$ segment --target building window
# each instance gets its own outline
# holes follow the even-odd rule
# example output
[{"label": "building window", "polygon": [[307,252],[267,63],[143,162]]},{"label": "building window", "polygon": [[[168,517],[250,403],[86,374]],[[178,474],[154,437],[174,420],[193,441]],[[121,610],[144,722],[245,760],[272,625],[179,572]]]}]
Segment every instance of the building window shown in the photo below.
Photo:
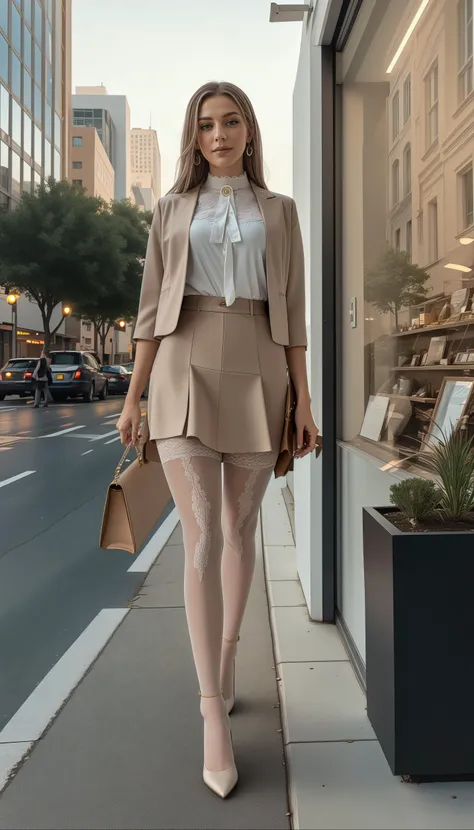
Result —
[{"label": "building window", "polygon": [[426,78],[427,122],[427,143],[428,149],[438,139],[438,112],[439,108],[438,95],[438,64],[436,61]]},{"label": "building window", "polygon": [[393,162],[392,169],[392,205],[393,207],[397,205],[399,201],[399,182],[400,176],[399,169],[400,167],[398,158]]},{"label": "building window", "polygon": [[0,186],[5,190],[9,191],[9,149],[7,145],[2,141],[0,143]]},{"label": "building window", "polygon": [[82,161],[73,161],[72,165],[73,169],[82,169],[83,165]]},{"label": "building window", "polygon": [[460,174],[462,212],[461,221],[461,230],[468,228],[474,224],[474,204],[473,175],[473,170],[472,165]]},{"label": "building window", "polygon": [[0,26],[3,30],[8,37],[8,0],[0,0]]},{"label": "building window", "polygon": [[30,117],[24,112],[23,115],[23,145],[24,151],[27,155],[31,157],[32,153],[32,122]]},{"label": "building window", "polygon": [[401,231],[399,227],[395,232],[394,239],[394,247],[396,251],[400,251],[401,247]]},{"label": "building window", "polygon": [[82,136],[73,136],[72,141],[72,146],[75,147],[82,147],[83,145],[83,140]]},{"label": "building window", "polygon": [[473,91],[473,0],[459,0],[458,5],[458,82],[459,102],[461,103]]},{"label": "building window", "polygon": [[439,257],[438,242],[438,204],[436,198],[428,203],[428,231],[429,253],[429,262],[433,263],[437,261]]},{"label": "building window", "polygon": [[394,95],[392,101],[392,140],[395,141],[399,133],[399,96],[398,90]]},{"label": "building window", "polygon": [[411,75],[408,75],[404,82],[403,91],[403,119],[405,125],[410,118],[411,112]]},{"label": "building window", "polygon": [[407,144],[404,150],[403,161],[403,193],[404,197],[411,193],[412,186],[411,183],[411,145]]},{"label": "building window", "polygon": [[73,185],[78,185],[76,186],[82,187],[83,185],[83,180],[81,179],[73,179],[72,182]]},{"label": "building window", "polygon": [[406,249],[410,263],[412,260],[412,220],[409,220],[406,225]]}]

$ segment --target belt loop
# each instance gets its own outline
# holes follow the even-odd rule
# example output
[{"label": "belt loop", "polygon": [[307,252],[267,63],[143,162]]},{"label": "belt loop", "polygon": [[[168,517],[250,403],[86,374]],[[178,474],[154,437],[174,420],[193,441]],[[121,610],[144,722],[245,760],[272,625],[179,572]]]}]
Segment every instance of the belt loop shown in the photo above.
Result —
[{"label": "belt loop", "polygon": [[250,305],[250,315],[253,316],[254,316],[254,303],[252,299],[249,301]]}]

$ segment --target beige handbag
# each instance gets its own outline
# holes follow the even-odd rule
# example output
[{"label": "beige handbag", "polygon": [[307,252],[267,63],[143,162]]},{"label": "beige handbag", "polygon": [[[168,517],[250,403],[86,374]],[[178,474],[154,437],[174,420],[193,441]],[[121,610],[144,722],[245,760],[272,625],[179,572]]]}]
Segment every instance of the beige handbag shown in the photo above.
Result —
[{"label": "beige handbag", "polygon": [[122,469],[131,446],[127,447],[116,469],[113,481],[108,487],[100,535],[100,547],[104,549],[118,549],[136,553],[150,534],[172,497],[161,464],[155,442],[146,441],[137,451],[137,459],[124,470]]},{"label": "beige handbag", "polygon": [[[295,420],[296,398],[295,390],[292,382],[289,377],[285,407],[285,417],[282,437],[279,455],[275,466],[274,473],[276,478],[285,476],[289,472],[293,470],[294,462],[294,454],[296,450],[297,433]],[[318,435],[316,439],[315,453],[317,459],[322,451],[322,436]]]}]

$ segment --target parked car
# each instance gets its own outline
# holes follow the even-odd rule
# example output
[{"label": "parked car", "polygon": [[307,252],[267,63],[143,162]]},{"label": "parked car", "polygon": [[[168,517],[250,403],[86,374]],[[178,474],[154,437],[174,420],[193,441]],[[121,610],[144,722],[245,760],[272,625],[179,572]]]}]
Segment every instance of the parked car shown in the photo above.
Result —
[{"label": "parked car", "polygon": [[129,388],[132,372],[122,365],[107,365],[101,366],[101,370],[105,375],[108,381],[108,388],[109,394],[126,394]]},{"label": "parked car", "polygon": [[104,401],[108,393],[108,381],[95,357],[90,352],[70,351],[53,351],[51,355],[51,369],[53,380],[51,391],[53,399],[57,401],[72,398],[82,397],[85,402],[92,402],[95,396]]},{"label": "parked car", "polygon": [[38,358],[12,358],[7,363],[0,371],[0,400],[4,400],[7,395],[18,395],[21,397],[26,397],[34,395],[34,387],[33,372],[38,362]]}]

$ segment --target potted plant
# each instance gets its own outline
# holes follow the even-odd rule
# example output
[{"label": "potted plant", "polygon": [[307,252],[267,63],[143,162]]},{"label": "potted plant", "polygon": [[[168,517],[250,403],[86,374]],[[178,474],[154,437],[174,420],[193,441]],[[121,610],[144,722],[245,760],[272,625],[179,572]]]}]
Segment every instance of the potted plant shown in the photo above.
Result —
[{"label": "potted plant", "polygon": [[455,430],[448,434],[441,431],[431,450],[420,453],[435,479],[410,478],[392,486],[390,507],[365,508],[363,519],[366,620],[366,665],[367,713],[393,774],[407,776],[413,780],[456,779],[474,774],[474,440],[465,436],[466,432]]}]

